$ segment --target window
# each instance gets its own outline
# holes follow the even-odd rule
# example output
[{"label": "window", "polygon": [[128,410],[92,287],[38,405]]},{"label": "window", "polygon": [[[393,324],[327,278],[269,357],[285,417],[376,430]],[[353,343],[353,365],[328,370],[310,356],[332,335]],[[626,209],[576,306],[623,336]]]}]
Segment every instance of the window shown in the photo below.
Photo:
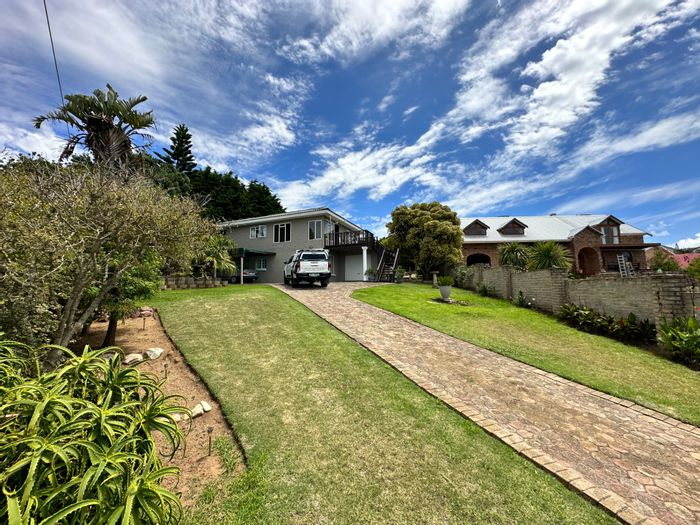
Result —
[{"label": "window", "polygon": [[489,227],[481,221],[477,219],[472,222],[463,229],[463,233],[468,236],[473,235],[483,235],[483,236],[487,235],[487,230]]},{"label": "window", "polygon": [[301,260],[315,260],[317,261],[324,260],[324,261],[328,259],[328,257],[325,252],[316,252],[308,253],[310,252],[306,252],[301,254]]},{"label": "window", "polygon": [[250,229],[250,239],[261,238],[265,238],[266,236],[266,225],[260,225],[256,226],[252,226]]},{"label": "window", "polygon": [[619,228],[616,226],[607,226],[602,228],[604,236],[604,244],[619,244]]},{"label": "window", "polygon": [[258,271],[266,271],[267,269],[267,258],[264,257],[256,259],[255,266],[255,270]]},{"label": "window", "polygon": [[524,231],[527,225],[518,220],[519,219],[514,218],[497,230],[503,235],[524,235]]},{"label": "window", "polygon": [[314,240],[321,239],[323,235],[322,232],[322,226],[323,220],[313,220],[308,222],[309,229],[309,233],[308,240]]},{"label": "window", "polygon": [[275,224],[274,227],[274,239],[273,239],[275,243],[289,242],[291,239],[291,223],[283,223],[281,224]]}]

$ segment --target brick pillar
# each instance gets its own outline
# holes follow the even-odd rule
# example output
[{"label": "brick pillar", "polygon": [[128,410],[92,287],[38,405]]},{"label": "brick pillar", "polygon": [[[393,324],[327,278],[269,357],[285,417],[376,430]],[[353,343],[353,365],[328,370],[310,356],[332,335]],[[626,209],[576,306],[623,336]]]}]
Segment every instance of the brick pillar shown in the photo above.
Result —
[{"label": "brick pillar", "polygon": [[682,274],[654,274],[651,278],[655,296],[656,302],[655,320],[657,327],[662,319],[670,320],[676,317],[690,317],[694,313],[688,309],[688,303],[684,297],[686,288],[688,287],[687,277]]}]

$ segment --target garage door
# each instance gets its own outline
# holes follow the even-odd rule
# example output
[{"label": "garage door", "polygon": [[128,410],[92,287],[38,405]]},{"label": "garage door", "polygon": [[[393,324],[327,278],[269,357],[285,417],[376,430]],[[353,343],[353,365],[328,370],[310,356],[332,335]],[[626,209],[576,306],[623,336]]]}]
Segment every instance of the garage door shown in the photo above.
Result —
[{"label": "garage door", "polygon": [[345,281],[363,281],[362,260],[362,254],[357,255],[345,255]]}]

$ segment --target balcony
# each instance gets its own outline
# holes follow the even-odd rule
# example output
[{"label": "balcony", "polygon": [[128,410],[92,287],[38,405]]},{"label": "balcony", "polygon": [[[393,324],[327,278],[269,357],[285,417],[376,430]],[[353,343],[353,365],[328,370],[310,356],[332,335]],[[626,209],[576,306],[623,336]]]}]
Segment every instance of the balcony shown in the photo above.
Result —
[{"label": "balcony", "polygon": [[324,239],[324,247],[328,249],[333,248],[338,248],[358,246],[367,246],[372,249],[376,250],[378,242],[372,232],[366,230],[356,231],[337,232],[325,234]]}]

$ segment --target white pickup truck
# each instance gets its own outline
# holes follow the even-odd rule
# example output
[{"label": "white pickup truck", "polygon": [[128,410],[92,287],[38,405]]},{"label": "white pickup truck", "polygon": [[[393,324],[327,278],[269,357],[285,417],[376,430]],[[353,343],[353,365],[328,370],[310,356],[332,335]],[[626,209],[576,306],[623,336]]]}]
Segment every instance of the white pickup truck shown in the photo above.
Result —
[{"label": "white pickup truck", "polygon": [[297,250],[284,265],[284,284],[291,284],[294,288],[301,282],[313,283],[318,281],[322,287],[328,286],[332,271],[332,265],[329,256],[328,251],[323,249],[309,249],[305,250]]}]

